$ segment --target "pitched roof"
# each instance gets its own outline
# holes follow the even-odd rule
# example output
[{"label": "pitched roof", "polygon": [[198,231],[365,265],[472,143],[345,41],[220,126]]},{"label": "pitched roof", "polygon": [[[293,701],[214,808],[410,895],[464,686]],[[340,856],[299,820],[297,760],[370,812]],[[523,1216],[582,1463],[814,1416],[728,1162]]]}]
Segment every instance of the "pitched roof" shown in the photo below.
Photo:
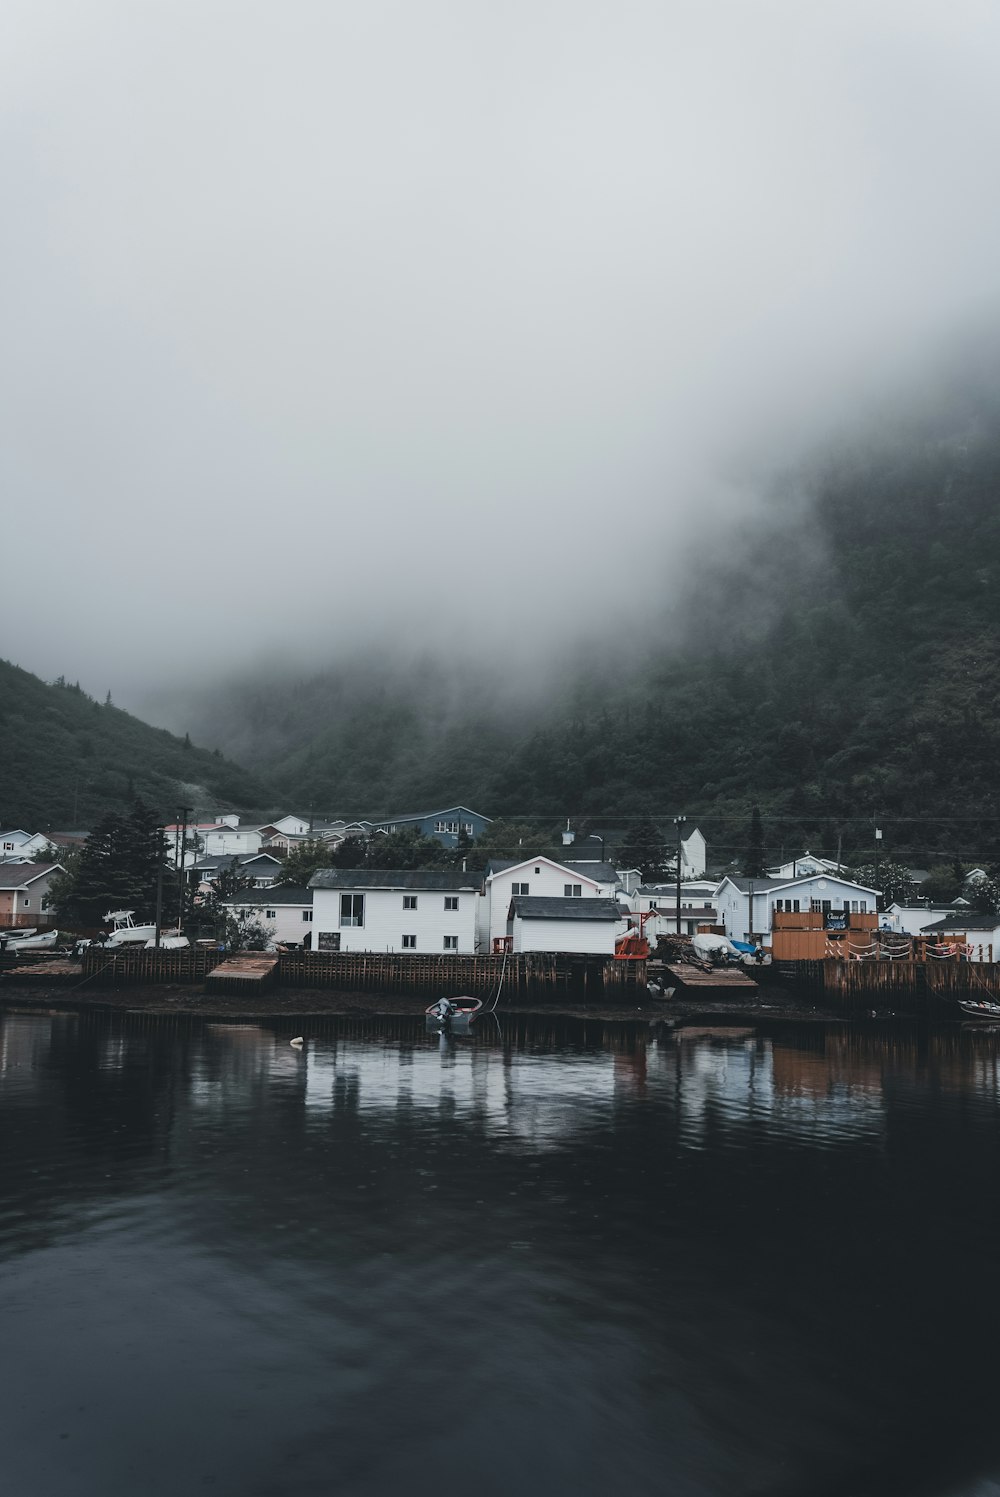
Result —
[{"label": "pitched roof", "polygon": [[970,912],[956,912],[955,915],[938,920],[921,928],[921,933],[937,933],[978,930],[993,931],[1000,928],[1000,916]]},{"label": "pitched roof", "polygon": [[0,864],[0,889],[12,890],[22,888],[56,869],[64,871],[59,863],[25,863]]},{"label": "pitched roof", "polygon": [[526,896],[512,897],[510,910],[513,915],[522,919],[568,920],[575,921],[617,921],[622,917],[616,900],[600,898],[589,898]]},{"label": "pitched roof", "polygon": [[453,812],[464,812],[469,815],[480,817],[484,821],[488,822],[492,820],[462,804],[454,804],[424,812],[416,813],[393,814],[372,819],[372,824],[381,826],[386,823],[425,820],[435,817],[446,816]]},{"label": "pitched roof", "polygon": [[235,859],[238,867],[243,867],[252,863],[265,863],[273,864],[277,867],[283,866],[282,860],[267,852],[249,854],[221,854],[202,856],[198,858],[194,864],[188,865],[190,869],[214,869],[220,867],[231,867]]},{"label": "pitched roof", "polygon": [[245,906],[269,907],[279,905],[312,906],[312,890],[303,886],[273,886],[265,889],[252,888],[239,891],[220,900],[220,904],[228,907]]},{"label": "pitched roof", "polygon": [[752,884],[755,893],[765,892],[779,888],[788,888],[814,883],[820,879],[834,880],[867,893],[875,894],[879,892],[873,888],[855,883],[844,875],[832,874],[825,870],[816,874],[800,875],[796,878],[749,878],[741,875],[725,874],[721,882],[728,880],[742,892],[748,894]]},{"label": "pitched roof", "polygon": [[582,860],[570,860],[563,862],[560,866],[579,872],[599,883],[611,883],[616,884],[620,881],[618,873],[613,864],[606,861],[587,862]]},{"label": "pitched roof", "polygon": [[358,869],[318,869],[309,882],[309,889],[367,890],[410,890],[479,892],[480,883],[476,874],[453,869],[414,870]]}]

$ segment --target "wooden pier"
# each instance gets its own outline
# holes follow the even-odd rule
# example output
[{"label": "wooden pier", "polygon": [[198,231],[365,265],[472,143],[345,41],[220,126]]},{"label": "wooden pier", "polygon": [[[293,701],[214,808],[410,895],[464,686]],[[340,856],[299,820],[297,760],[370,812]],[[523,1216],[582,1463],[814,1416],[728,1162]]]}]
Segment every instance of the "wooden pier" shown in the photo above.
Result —
[{"label": "wooden pier", "polygon": [[834,1006],[849,1012],[889,1011],[901,1014],[934,1018],[955,1018],[961,1016],[956,1004],[959,999],[989,998],[1000,993],[1000,964],[953,960],[937,962],[904,960],[851,961],[828,959],[822,962],[781,963],[781,977],[819,991]]},{"label": "wooden pier", "polygon": [[233,954],[213,968],[206,978],[206,992],[214,994],[258,994],[274,983],[280,959],[278,955],[256,952]]},{"label": "wooden pier", "polygon": [[758,983],[744,967],[730,966],[706,969],[698,965],[682,962],[664,962],[663,969],[685,988],[716,989],[727,991],[740,990],[747,994],[758,991]]}]

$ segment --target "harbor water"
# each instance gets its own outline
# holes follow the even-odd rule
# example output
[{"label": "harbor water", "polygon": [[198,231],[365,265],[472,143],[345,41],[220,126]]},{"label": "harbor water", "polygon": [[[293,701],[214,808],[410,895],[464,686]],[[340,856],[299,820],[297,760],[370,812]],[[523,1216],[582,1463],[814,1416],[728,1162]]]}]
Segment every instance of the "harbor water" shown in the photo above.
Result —
[{"label": "harbor water", "polygon": [[0,1425],[0,1487],[7,1497],[103,1497],[210,1492],[216,1497],[318,1497],[663,1494],[680,1497],[841,1497],[1000,1494],[1000,1311],[997,1307],[1000,1034],[982,1026],[796,1025],[688,1029],[502,1018],[471,1039],[439,1039],[414,1022],[336,1019],[249,1025],[119,1015],[0,1012]]}]

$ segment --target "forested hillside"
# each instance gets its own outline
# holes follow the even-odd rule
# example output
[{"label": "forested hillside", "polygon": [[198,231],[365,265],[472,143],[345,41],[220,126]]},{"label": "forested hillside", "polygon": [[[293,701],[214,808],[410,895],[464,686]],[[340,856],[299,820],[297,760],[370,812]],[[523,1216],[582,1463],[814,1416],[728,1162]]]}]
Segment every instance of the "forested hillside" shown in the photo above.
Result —
[{"label": "forested hillside", "polygon": [[170,820],[179,802],[204,810],[220,807],[270,808],[272,797],[260,781],[217,753],[200,749],[162,729],[153,728],[109,702],[99,703],[76,686],[61,682],[51,685],[7,662],[0,662],[0,824],[33,830],[87,828],[109,811],[128,810],[137,796]]},{"label": "forested hillside", "polygon": [[662,599],[662,625],[644,636],[672,641],[654,651],[619,639],[612,671],[577,666],[553,674],[551,688],[517,704],[490,674],[430,662],[404,674],[391,664],[340,665],[309,679],[213,698],[210,731],[268,774],[291,802],[323,813],[379,813],[459,798],[493,815],[614,818],[685,811],[705,828],[717,847],[737,850],[752,802],[761,804],[771,847],[871,848],[873,818],[886,828],[886,845],[917,860],[938,854],[997,857],[1000,826],[1000,404],[992,381],[975,388],[958,386],[919,414],[878,421],[782,481],[767,528],[709,546],[712,557],[683,598]]}]

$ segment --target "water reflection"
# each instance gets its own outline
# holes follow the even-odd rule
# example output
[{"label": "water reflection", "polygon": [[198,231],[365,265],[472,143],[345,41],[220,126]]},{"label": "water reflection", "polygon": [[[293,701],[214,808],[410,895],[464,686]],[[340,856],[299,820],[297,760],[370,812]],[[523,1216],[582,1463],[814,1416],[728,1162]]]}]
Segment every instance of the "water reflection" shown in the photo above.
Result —
[{"label": "water reflection", "polygon": [[210,1483],[218,1493],[465,1492],[470,1482],[483,1492],[858,1493],[957,1491],[997,1468],[994,1268],[999,1036],[983,1032],[804,1028],[672,1030],[506,1020],[479,1039],[440,1042],[414,1022],[314,1021],[301,1052],[287,1044],[296,1028],[112,1017],[0,1014],[0,1254],[5,1296],[4,1372],[9,1489],[19,1493],[175,1492]]}]

